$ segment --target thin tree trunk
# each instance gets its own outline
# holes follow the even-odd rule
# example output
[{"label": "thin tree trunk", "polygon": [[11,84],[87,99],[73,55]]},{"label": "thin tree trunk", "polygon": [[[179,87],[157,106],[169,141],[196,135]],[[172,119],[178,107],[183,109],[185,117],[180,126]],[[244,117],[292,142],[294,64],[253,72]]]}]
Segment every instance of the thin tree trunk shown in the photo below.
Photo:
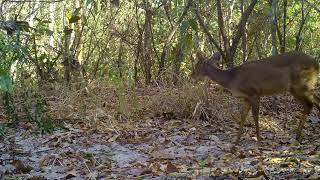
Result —
[{"label": "thin tree trunk", "polygon": [[[242,59],[243,63],[246,61],[247,57],[247,42],[246,31],[246,27],[244,27],[244,30],[242,36]],[[241,16],[243,16],[244,10],[244,0],[241,0],[240,8],[241,12]]]},{"label": "thin tree trunk", "polygon": [[63,47],[64,53],[64,79],[67,85],[69,85],[71,80],[71,62],[72,58],[70,51],[71,38],[72,30],[67,27],[65,27],[64,32],[64,43]]},{"label": "thin tree trunk", "polygon": [[208,29],[204,23],[198,9],[197,3],[195,3],[195,10],[196,16],[200,25],[201,26],[208,37],[210,42],[218,49],[222,56],[225,60],[228,68],[233,67],[233,61],[238,45],[243,34],[244,28],[257,2],[257,0],[252,0],[249,6],[244,12],[236,28],[235,33],[233,33],[232,41],[232,45],[230,46],[229,40],[226,36],[224,32],[223,16],[222,14],[221,1],[217,0],[217,4],[218,22],[219,28],[223,41],[224,46],[224,50],[222,50],[218,44],[214,39],[210,33]]},{"label": "thin tree trunk", "polygon": [[287,0],[283,0],[283,24],[282,26],[283,30],[282,41],[280,49],[280,52],[281,54],[285,52],[286,50],[286,34],[287,18],[287,2],[288,4]]},{"label": "thin tree trunk", "polygon": [[296,35],[296,44],[295,49],[296,51],[300,51],[302,49],[301,44],[302,39],[301,36],[302,32],[305,22],[306,19],[304,9],[304,0],[301,0],[301,19],[299,28]]},{"label": "thin tree trunk", "polygon": [[[277,10],[276,12],[277,6],[277,0],[272,0],[271,9],[271,28],[272,44],[272,55],[274,55],[278,54],[277,50],[276,37],[276,26]],[[272,107],[273,111],[277,112],[278,108],[277,98],[278,97],[274,96],[272,98]]]},{"label": "thin tree trunk", "polygon": [[[69,25],[67,21],[66,23],[66,19],[64,16],[63,21],[64,34],[63,45],[63,55],[64,73],[64,80],[67,85],[70,85],[71,79],[72,61],[72,53],[70,52],[71,42],[73,31],[73,27],[71,24],[69,28]],[[66,6],[67,6],[66,2],[62,2],[64,3],[64,10],[63,14],[66,14]]]},{"label": "thin tree trunk", "polygon": [[233,35],[232,40],[232,44],[230,48],[230,58],[232,59],[228,60],[233,62],[233,61],[238,45],[241,38],[247,22],[257,2],[257,0],[252,0],[250,4],[247,9],[246,9],[241,17],[240,21],[237,26],[235,33]]},{"label": "thin tree trunk", "polygon": [[75,60],[77,61],[76,63],[80,65],[81,63],[82,65],[83,55],[83,28],[84,10],[84,0],[76,0],[75,7],[76,8],[80,8],[79,14],[80,18],[75,24],[74,37],[73,49],[75,50]]},{"label": "thin tree trunk", "polygon": [[274,55],[278,54],[277,49],[276,31],[276,23],[277,11],[276,13],[277,5],[277,0],[272,0],[271,11],[271,28],[272,44],[272,55]]},{"label": "thin tree trunk", "polygon": [[121,38],[120,41],[118,52],[118,56],[117,63],[119,74],[120,79],[123,80],[123,71],[122,73],[123,67],[122,68],[123,63],[122,59],[123,51],[123,41]]},{"label": "thin tree trunk", "polygon": [[219,0],[217,0],[217,5],[216,3],[217,11],[218,21],[219,31],[223,41],[223,48],[225,53],[227,66],[230,68],[232,68],[234,64],[230,54],[230,45],[229,40],[226,35],[225,32],[224,21],[223,17],[221,1]]},{"label": "thin tree trunk", "polygon": [[136,57],[134,61],[134,78],[135,86],[137,86],[138,82],[138,66],[141,59],[142,59],[143,53],[142,47],[143,43],[143,29],[140,27],[139,22],[138,11],[138,7],[137,2],[135,7],[136,9],[136,26],[138,30],[138,40],[136,50]]},{"label": "thin tree trunk", "polygon": [[32,7],[32,11],[29,19],[29,26],[32,27],[33,27],[34,23],[34,19],[36,16],[38,11],[36,10],[38,9],[40,4],[39,0],[34,0],[36,1],[30,2],[30,3]]},{"label": "thin tree trunk", "polygon": [[51,21],[49,25],[49,30],[52,31],[52,35],[50,35],[49,40],[49,44],[51,47],[52,49],[54,46],[54,36],[53,38],[55,23],[55,11],[56,5],[55,7],[55,2],[51,2],[49,5],[49,13],[50,21]]},{"label": "thin tree trunk", "polygon": [[183,57],[183,53],[182,44],[180,41],[174,49],[174,52],[173,53],[175,54],[174,61],[174,68],[173,79],[173,83],[174,85],[178,85],[180,76],[180,72],[181,64]]},{"label": "thin tree trunk", "polygon": [[152,53],[152,35],[151,31],[152,25],[152,11],[150,3],[146,0],[144,0],[144,7],[146,12],[145,16],[144,33],[143,50],[144,48],[144,66],[145,80],[146,84],[150,84],[151,82],[152,75],[151,73],[151,69],[153,64]]},{"label": "thin tree trunk", "polygon": [[260,42],[259,38],[258,38],[260,35],[261,34],[257,34],[258,37],[255,37],[258,39],[255,41],[255,43],[256,51],[259,59],[261,59],[263,57],[261,51],[261,45],[260,47],[261,42]]},{"label": "thin tree trunk", "polygon": [[138,81],[138,63],[141,58],[143,53],[142,52],[142,38],[143,40],[142,33],[144,32],[137,32],[139,33],[138,38],[138,42],[136,50],[136,57],[134,61],[134,77],[135,85],[137,85]]}]

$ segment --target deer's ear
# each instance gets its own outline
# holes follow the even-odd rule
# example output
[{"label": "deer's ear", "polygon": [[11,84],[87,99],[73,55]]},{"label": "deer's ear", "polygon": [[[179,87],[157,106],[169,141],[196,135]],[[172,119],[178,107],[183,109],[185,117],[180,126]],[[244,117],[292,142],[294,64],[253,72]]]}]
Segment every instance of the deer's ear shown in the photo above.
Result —
[{"label": "deer's ear", "polygon": [[199,61],[204,61],[206,58],[205,54],[201,51],[197,51],[196,53],[196,57],[198,60]]}]

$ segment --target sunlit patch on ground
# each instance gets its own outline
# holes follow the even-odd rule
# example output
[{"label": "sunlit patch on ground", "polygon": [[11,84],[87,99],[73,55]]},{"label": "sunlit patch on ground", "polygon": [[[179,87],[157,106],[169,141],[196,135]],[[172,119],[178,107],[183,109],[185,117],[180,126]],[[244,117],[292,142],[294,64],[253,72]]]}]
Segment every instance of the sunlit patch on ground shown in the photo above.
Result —
[{"label": "sunlit patch on ground", "polygon": [[260,126],[262,129],[263,130],[271,131],[277,133],[283,133],[284,131],[280,124],[274,117],[267,116],[263,116],[259,118],[260,122]]}]

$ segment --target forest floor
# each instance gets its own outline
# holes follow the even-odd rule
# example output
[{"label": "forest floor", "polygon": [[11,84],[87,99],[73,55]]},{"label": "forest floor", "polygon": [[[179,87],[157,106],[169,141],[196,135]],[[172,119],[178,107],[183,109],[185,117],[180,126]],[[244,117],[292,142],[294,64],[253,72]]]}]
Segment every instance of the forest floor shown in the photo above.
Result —
[{"label": "forest floor", "polygon": [[[250,115],[245,125],[245,132],[235,153],[230,151],[236,136],[238,125],[237,120],[239,116],[239,104],[238,100],[222,89],[214,85],[185,86],[178,88],[163,88],[157,87],[141,88],[129,91],[124,88],[109,88],[96,84],[75,91],[71,91],[59,85],[44,87],[43,93],[48,105],[50,117],[56,122],[60,122],[61,126],[50,133],[42,133],[34,124],[25,121],[20,123],[17,128],[7,128],[0,141],[0,179],[155,179],[320,179],[320,125],[318,115],[318,110],[314,110],[308,119],[303,135],[303,140],[300,144],[294,141],[300,107],[291,96],[284,94],[278,96],[279,102],[278,112],[272,112],[271,107],[271,97],[266,97],[261,99],[260,126],[263,139],[260,145],[256,142],[254,123]],[[17,101],[17,106],[19,117],[24,117],[23,107],[32,105],[34,101],[28,103],[22,99]],[[5,123],[4,111],[0,110],[0,122]]]}]

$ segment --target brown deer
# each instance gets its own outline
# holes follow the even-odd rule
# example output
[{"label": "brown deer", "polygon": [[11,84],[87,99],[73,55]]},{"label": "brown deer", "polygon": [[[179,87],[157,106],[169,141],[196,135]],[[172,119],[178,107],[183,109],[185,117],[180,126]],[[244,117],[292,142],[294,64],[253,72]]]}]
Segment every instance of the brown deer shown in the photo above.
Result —
[{"label": "brown deer", "polygon": [[227,70],[222,70],[216,67],[214,62],[221,59],[220,53],[216,53],[209,58],[206,58],[202,52],[198,52],[197,57],[198,61],[195,66],[191,75],[195,79],[201,79],[206,76],[230,91],[234,95],[243,99],[243,104],[241,112],[241,119],[235,145],[239,143],[243,131],[243,127],[248,113],[251,107],[256,130],[256,134],[258,142],[261,142],[258,119],[259,117],[259,106],[260,96],[278,94],[284,92],[289,92],[293,95],[295,99],[302,103],[303,107],[303,116],[300,120],[296,134],[296,140],[301,141],[301,135],[306,119],[314,104],[320,111],[320,100],[314,93],[316,87],[319,71],[319,65],[317,61],[311,57],[301,52],[290,52],[279,55],[273,56],[256,61],[253,61],[245,63],[240,66]]}]

